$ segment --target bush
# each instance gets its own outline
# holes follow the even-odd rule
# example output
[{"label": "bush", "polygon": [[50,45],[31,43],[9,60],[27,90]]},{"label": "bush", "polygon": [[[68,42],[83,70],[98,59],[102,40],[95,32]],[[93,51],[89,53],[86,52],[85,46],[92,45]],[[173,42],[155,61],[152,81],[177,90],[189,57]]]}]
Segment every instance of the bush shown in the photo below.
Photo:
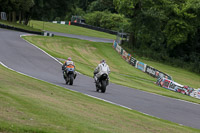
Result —
[{"label": "bush", "polygon": [[129,25],[128,19],[126,18],[122,15],[118,14],[114,14],[107,11],[102,12],[98,11],[95,12],[86,14],[84,17],[85,20],[87,24],[95,26],[104,28],[106,29],[115,30],[117,31],[123,29],[121,28],[125,29],[129,29],[124,27],[126,27],[130,26]]},{"label": "bush", "polygon": [[84,18],[87,24],[95,26],[100,27],[100,21],[104,15],[104,12],[103,12],[95,11],[97,12],[89,13],[85,15],[84,15],[83,19]]},{"label": "bush", "polygon": [[56,16],[55,21],[60,21],[60,17],[57,17]]}]

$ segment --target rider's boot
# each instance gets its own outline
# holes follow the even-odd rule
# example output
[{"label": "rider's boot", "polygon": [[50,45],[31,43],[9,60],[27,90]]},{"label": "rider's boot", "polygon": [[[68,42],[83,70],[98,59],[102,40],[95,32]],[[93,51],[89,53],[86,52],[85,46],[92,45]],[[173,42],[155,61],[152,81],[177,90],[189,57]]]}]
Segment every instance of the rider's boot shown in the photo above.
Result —
[{"label": "rider's boot", "polygon": [[74,72],[74,80],[76,78],[77,74],[78,73]]},{"label": "rider's boot", "polygon": [[97,80],[98,80],[96,76],[96,73],[94,76],[94,81],[97,85]]}]

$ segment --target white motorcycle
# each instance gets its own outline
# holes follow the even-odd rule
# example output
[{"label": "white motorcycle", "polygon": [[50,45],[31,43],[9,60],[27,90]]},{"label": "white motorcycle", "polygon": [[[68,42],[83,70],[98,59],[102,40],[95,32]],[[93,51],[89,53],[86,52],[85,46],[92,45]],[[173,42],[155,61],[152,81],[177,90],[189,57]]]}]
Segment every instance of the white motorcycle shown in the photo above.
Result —
[{"label": "white motorcycle", "polygon": [[109,84],[109,81],[108,74],[105,73],[103,74],[98,78],[100,79],[97,79],[96,83],[95,81],[96,87],[96,88],[97,93],[100,89],[102,93],[105,93],[107,85]]}]

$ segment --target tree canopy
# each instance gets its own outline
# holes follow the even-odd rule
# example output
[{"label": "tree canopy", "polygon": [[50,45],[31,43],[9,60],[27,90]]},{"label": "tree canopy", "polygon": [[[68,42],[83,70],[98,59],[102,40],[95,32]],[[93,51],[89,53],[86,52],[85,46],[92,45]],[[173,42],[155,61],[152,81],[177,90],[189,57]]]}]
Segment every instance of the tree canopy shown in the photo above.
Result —
[{"label": "tree canopy", "polygon": [[[135,49],[139,49],[147,52],[142,54],[144,55],[149,52],[149,57],[151,53],[152,54],[151,50],[164,54],[160,56],[162,60],[166,60],[170,57],[174,58],[178,58],[184,61],[188,62],[192,61],[195,65],[193,69],[197,70],[195,71],[200,73],[200,49],[199,42],[200,12],[200,0],[180,0],[176,1],[172,0],[113,0],[115,6],[118,12],[123,14],[127,17],[131,19],[131,26],[129,31],[131,34],[131,42],[129,42],[130,46],[134,47]],[[158,58],[156,54],[154,58]],[[166,57],[162,56],[165,55]]]}]

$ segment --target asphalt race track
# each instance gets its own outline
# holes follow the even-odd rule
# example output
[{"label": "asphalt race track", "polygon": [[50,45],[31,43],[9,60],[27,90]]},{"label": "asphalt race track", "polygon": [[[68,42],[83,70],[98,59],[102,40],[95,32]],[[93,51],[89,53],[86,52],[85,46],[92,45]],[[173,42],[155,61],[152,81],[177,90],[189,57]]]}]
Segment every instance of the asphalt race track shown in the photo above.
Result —
[{"label": "asphalt race track", "polygon": [[20,36],[25,33],[2,29],[0,29],[0,61],[8,67],[17,71],[31,76],[54,84],[73,90],[92,96],[97,97],[116,104],[124,106],[131,109],[163,119],[167,120],[191,127],[200,129],[200,105],[161,96],[144,92],[131,88],[125,87],[111,83],[107,88],[106,93],[99,93],[95,91],[95,86],[92,78],[79,74],[74,82],[74,86],[66,85],[62,76],[61,65],[60,63],[37,48],[23,40]]},{"label": "asphalt race track", "polygon": [[87,40],[97,42],[112,43],[113,43],[113,40],[111,39],[106,39],[94,37],[91,37],[79,35],[68,34],[64,33],[52,32],[51,31],[49,32],[54,34],[54,35],[67,37],[80,39],[85,40]]}]

